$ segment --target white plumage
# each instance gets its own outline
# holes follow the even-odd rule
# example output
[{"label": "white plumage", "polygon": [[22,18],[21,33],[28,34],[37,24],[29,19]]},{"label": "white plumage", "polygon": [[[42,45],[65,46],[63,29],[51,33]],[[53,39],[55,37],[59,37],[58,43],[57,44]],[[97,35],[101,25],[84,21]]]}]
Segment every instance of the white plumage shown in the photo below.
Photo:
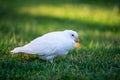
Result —
[{"label": "white plumage", "polygon": [[13,53],[17,53],[21,52],[31,54],[35,54],[39,55],[39,56],[41,59],[50,61],[52,63],[54,58],[56,57],[63,56],[67,54],[68,54],[69,51],[75,47],[75,41],[78,41],[78,34],[74,31],[70,30],[67,30],[63,31],[51,32],[44,35],[33,40],[29,43],[21,47],[18,47],[11,51]]}]

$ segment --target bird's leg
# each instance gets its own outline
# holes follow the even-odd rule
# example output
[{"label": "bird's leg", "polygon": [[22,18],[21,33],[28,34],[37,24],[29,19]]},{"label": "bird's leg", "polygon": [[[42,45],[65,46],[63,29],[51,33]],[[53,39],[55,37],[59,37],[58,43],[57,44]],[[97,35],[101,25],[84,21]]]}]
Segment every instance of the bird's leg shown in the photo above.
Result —
[{"label": "bird's leg", "polygon": [[52,64],[53,63],[53,59],[49,60],[50,63]]},{"label": "bird's leg", "polygon": [[47,60],[51,63],[53,63],[53,60],[55,56],[53,55],[49,56],[47,56],[46,59]]}]

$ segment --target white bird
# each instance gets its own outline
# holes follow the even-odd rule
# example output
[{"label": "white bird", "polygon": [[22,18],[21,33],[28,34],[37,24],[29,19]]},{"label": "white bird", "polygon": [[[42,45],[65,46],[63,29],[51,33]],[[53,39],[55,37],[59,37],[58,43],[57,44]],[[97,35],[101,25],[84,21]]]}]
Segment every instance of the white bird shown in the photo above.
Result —
[{"label": "white bird", "polygon": [[11,52],[14,54],[15,53],[19,53],[19,52],[31,54],[36,54],[38,55],[40,59],[46,60],[52,63],[54,58],[57,57],[63,56],[67,55],[69,51],[75,47],[75,45],[76,41],[80,40],[78,39],[78,35],[77,32],[76,32],[72,30],[63,30],[65,31],[60,31],[52,32],[45,34],[44,35],[33,40],[29,43],[21,47],[14,48]]}]

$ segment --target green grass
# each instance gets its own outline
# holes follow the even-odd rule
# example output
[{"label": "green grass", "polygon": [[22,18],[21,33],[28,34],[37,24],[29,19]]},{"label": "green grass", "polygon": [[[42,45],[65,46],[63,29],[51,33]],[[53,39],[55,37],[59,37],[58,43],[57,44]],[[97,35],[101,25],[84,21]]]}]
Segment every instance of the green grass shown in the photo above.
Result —
[{"label": "green grass", "polygon": [[[43,1],[37,0],[28,0],[24,1],[14,0],[12,2],[8,0],[1,0],[0,3],[0,59],[0,79],[3,80],[22,80],[20,79],[27,80],[82,80],[120,80],[120,24],[120,11],[119,2],[115,2],[114,0],[110,0],[109,2],[106,0],[96,0],[97,2],[87,0],[81,1],[77,0],[71,1],[73,0],[67,1],[69,0],[62,1],[64,0],[58,0],[58,2],[54,1],[44,0]],[[27,56],[23,54],[19,54],[11,55],[9,51],[16,47],[24,45],[28,43],[35,38],[44,34],[48,32],[55,31],[65,30],[66,29],[71,29],[77,31],[79,35],[80,42],[83,48],[79,49],[75,49],[70,51],[69,54],[64,57],[58,58],[54,60],[54,64],[49,64],[51,63],[38,59],[38,55],[31,55]]]}]

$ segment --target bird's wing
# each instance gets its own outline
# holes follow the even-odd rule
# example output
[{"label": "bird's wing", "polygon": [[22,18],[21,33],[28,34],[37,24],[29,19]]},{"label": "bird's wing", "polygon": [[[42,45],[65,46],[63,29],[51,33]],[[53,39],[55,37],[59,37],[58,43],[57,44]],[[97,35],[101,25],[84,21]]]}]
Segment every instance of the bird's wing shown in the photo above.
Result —
[{"label": "bird's wing", "polygon": [[62,45],[62,41],[58,39],[60,38],[59,37],[58,35],[57,37],[53,35],[51,36],[40,37],[32,41],[28,44],[23,47],[28,50],[29,51],[31,52],[28,52],[32,54],[45,55],[50,55],[55,53],[59,50],[61,45]]},{"label": "bird's wing", "polygon": [[[56,53],[59,49],[60,44],[58,42],[50,41],[42,41],[40,42],[36,44],[37,43],[33,44],[30,44],[29,43],[28,48],[29,46],[33,54],[36,53],[34,54],[43,55],[50,55]],[[57,43],[57,44],[56,45],[56,43]]]}]

